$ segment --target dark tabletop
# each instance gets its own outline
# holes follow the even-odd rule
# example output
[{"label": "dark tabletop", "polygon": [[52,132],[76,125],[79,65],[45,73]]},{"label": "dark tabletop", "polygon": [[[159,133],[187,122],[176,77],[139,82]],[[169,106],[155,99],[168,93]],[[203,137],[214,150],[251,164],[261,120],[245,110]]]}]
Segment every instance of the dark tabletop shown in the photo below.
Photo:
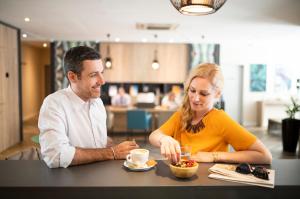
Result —
[{"label": "dark tabletop", "polygon": [[206,163],[200,163],[197,175],[189,179],[179,179],[173,176],[166,162],[162,161],[158,161],[158,165],[154,169],[144,172],[132,172],[123,167],[123,161],[107,161],[84,165],[66,168],[52,169],[48,168],[44,162],[38,161],[0,161],[0,194],[4,194],[7,196],[17,196],[27,194],[34,196],[53,197],[54,195],[61,196],[66,195],[75,198],[99,196],[100,193],[103,198],[125,198],[129,197],[158,198],[171,197],[173,198],[205,196],[209,198],[240,198],[238,197],[247,198],[260,197],[267,198],[278,198],[285,197],[290,194],[300,194],[300,160],[274,160],[270,168],[275,170],[275,188],[273,189],[229,182],[222,181],[208,178],[208,168],[214,164]]}]

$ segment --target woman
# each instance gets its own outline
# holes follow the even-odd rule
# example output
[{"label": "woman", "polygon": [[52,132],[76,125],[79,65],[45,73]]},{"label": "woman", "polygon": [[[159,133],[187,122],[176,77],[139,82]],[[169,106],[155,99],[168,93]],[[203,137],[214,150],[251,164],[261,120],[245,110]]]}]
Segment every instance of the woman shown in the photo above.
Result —
[{"label": "woman", "polygon": [[[192,147],[192,158],[199,162],[217,162],[238,163],[242,162],[262,164],[270,164],[272,160],[271,154],[261,141],[236,122],[231,119],[223,110],[218,110],[214,108],[214,103],[220,98],[223,86],[223,76],[218,66],[214,64],[206,63],[199,66],[192,70],[184,86],[184,96],[183,103],[179,111],[175,112],[167,122],[158,129],[151,133],[149,139],[151,144],[155,146],[160,147],[162,155],[175,162],[179,161],[180,145],[183,146],[187,145]],[[230,144],[235,150],[235,152],[228,152]]]}]

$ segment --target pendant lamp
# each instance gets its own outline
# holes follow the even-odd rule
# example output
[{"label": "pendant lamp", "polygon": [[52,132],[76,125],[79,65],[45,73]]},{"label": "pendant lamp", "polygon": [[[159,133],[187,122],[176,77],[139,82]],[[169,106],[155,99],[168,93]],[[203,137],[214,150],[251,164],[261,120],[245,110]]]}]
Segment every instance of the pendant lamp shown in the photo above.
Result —
[{"label": "pendant lamp", "polygon": [[227,1],[225,0],[170,0],[173,6],[182,14],[187,15],[198,16],[202,15],[206,15],[214,13],[223,6],[223,4]]},{"label": "pendant lamp", "polygon": [[[108,42],[107,47],[107,51],[105,61],[105,68],[108,69],[112,69],[112,59],[110,55],[110,46]],[[107,34],[108,41],[109,41],[110,35],[111,34]]]},{"label": "pendant lamp", "polygon": [[[157,49],[157,45],[155,45],[154,56],[154,58],[152,64],[152,68],[155,70],[159,69],[160,66],[158,61],[157,54],[158,53]],[[154,36],[155,40],[157,37],[156,33]]]}]

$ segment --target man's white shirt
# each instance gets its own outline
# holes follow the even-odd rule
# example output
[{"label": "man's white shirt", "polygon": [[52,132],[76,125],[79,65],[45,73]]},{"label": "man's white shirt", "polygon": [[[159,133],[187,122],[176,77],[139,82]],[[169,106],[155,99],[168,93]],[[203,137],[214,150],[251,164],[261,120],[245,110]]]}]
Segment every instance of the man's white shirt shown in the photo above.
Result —
[{"label": "man's white shirt", "polygon": [[38,126],[40,130],[40,134],[39,139],[43,158],[47,165],[51,168],[64,167],[68,167],[71,163],[75,154],[75,147],[86,148],[105,148],[107,144],[106,112],[102,99],[98,98],[92,99],[86,102],[76,95],[69,86],[68,88],[60,90],[46,97],[41,108],[39,118]]}]

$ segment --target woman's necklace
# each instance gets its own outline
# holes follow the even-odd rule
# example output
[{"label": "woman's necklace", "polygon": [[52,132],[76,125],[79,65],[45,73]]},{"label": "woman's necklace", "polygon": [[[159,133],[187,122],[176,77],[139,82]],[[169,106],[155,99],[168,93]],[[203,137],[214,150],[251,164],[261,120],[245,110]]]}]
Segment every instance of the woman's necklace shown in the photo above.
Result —
[{"label": "woman's necklace", "polygon": [[205,127],[204,122],[203,124],[202,118],[198,123],[193,125],[193,123],[192,125],[190,121],[189,124],[188,124],[186,129],[188,132],[197,133]]},{"label": "woman's necklace", "polygon": [[192,121],[188,122],[189,123],[186,128],[186,129],[188,132],[197,133],[203,129],[204,127],[205,129],[205,126],[202,120],[203,120],[203,118],[211,111],[209,111],[204,114],[203,115],[200,120],[200,121],[195,124],[192,124]]}]

